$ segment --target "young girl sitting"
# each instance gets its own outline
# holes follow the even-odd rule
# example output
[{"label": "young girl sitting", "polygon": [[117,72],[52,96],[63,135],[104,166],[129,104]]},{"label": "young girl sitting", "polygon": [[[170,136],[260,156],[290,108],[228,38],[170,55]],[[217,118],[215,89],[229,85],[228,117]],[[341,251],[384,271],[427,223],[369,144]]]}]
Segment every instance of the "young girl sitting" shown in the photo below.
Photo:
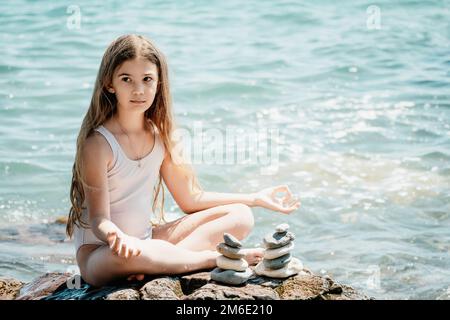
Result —
[{"label": "young girl sitting", "polygon": [[[215,267],[218,254],[215,248],[223,239],[223,233],[227,232],[240,239],[246,238],[255,223],[250,207],[258,206],[288,214],[301,205],[293,197],[287,186],[271,187],[256,193],[240,194],[206,192],[201,189],[191,168],[178,159],[172,138],[174,127],[168,76],[168,69],[164,55],[147,38],[136,35],[126,35],[118,38],[107,48],[99,69],[92,98],[77,139],[77,148],[70,193],[71,205],[67,227],[67,234],[74,237],[77,261],[82,278],[92,286],[101,286],[115,279],[127,277],[142,280],[145,274],[158,275],[178,274]],[[160,223],[152,227],[151,216],[159,206],[160,222],[165,222],[163,213],[164,201],[164,190],[162,180],[185,216],[167,223]],[[245,251],[248,264],[256,264],[261,258],[263,253],[261,248],[252,248]],[[285,192],[283,200],[275,196],[279,192]]]}]

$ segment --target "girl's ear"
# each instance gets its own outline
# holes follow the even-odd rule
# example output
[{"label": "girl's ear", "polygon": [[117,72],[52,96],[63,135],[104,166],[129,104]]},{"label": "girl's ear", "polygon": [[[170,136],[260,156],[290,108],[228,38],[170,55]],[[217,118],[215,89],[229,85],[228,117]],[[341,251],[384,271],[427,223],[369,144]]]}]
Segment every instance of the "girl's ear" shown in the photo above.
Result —
[{"label": "girl's ear", "polygon": [[108,92],[112,93],[116,93],[115,92],[114,88],[110,85],[106,85],[106,90],[107,88]]}]

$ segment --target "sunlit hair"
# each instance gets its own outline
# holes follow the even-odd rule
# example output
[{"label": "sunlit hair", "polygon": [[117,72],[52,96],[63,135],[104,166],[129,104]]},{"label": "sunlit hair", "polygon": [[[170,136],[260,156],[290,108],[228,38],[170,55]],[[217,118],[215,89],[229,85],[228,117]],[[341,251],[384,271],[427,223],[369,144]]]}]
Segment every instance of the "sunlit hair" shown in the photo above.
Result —
[{"label": "sunlit hair", "polygon": [[[194,192],[200,192],[201,188],[196,178],[192,168],[176,151],[173,135],[175,128],[172,111],[172,104],[169,85],[168,70],[165,55],[148,39],[139,35],[125,35],[118,38],[110,44],[103,56],[96,80],[90,105],[82,122],[76,144],[76,155],[72,170],[72,178],[70,192],[71,205],[66,230],[67,236],[72,237],[74,225],[87,228],[89,227],[81,218],[85,198],[84,188],[94,188],[85,183],[83,176],[82,151],[87,138],[94,134],[94,130],[116,114],[117,110],[117,100],[114,94],[106,89],[111,85],[114,72],[126,61],[141,57],[147,59],[156,65],[158,70],[158,78],[157,91],[152,105],[145,113],[145,118],[151,120],[156,127],[167,151],[174,163],[180,166],[189,179]],[[153,195],[149,195],[153,202],[152,207],[155,214],[159,219],[158,223],[165,222],[164,211],[164,189],[161,175],[159,175],[158,182],[154,189]]]}]

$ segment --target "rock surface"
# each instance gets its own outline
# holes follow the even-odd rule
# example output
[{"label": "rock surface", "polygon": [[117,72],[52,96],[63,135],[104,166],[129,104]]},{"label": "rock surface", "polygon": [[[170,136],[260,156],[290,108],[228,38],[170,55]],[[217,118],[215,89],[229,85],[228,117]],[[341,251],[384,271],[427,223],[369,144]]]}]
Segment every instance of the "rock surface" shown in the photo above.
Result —
[{"label": "rock surface", "polygon": [[19,294],[20,293],[20,289],[23,287],[24,283],[15,279],[11,278],[0,277],[0,300],[12,300],[16,298]]},{"label": "rock surface", "polygon": [[231,286],[223,285],[211,280],[209,271],[169,277],[147,277],[142,281],[119,281],[100,288],[93,287],[84,282],[78,275],[72,275],[68,273],[47,273],[26,284],[14,279],[0,278],[0,299],[65,300],[93,299],[112,300],[133,300],[156,299],[171,300],[224,299],[258,300],[267,299],[289,299],[308,300],[315,299],[338,300],[353,300],[370,299],[365,295],[358,292],[350,286],[342,285],[329,278],[313,274],[305,268],[303,273],[286,279],[277,279],[254,275],[244,284],[240,286]]},{"label": "rock surface", "polygon": [[35,300],[43,298],[54,292],[58,288],[62,286],[70,287],[70,283],[71,275],[70,273],[46,273],[29,283],[22,287],[20,291],[20,295],[15,299],[20,300]]}]

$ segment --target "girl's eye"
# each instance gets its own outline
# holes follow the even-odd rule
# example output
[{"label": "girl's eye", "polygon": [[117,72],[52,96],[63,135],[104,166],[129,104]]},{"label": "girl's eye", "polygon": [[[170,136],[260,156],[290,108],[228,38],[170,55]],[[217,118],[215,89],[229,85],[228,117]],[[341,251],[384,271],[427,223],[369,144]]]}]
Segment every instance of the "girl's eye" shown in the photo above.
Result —
[{"label": "girl's eye", "polygon": [[144,80],[146,82],[150,82],[154,80],[150,77],[145,77]]},{"label": "girl's eye", "polygon": [[126,82],[130,82],[132,80],[128,77],[124,77],[123,76],[122,81]]}]

